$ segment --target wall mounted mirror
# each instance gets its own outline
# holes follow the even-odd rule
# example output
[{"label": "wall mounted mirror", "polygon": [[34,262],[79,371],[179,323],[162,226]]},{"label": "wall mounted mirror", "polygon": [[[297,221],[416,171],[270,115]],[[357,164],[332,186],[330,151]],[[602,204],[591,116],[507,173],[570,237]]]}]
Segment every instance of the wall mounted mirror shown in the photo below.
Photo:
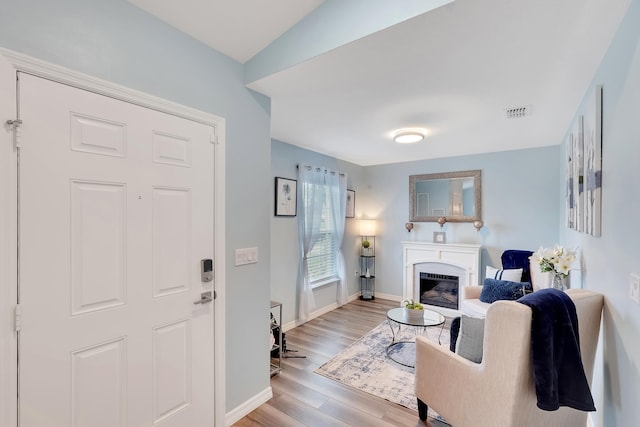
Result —
[{"label": "wall mounted mirror", "polygon": [[470,222],[481,221],[481,171],[477,170],[417,175],[410,175],[409,180],[410,222],[438,222],[438,218],[445,217],[447,222]]}]

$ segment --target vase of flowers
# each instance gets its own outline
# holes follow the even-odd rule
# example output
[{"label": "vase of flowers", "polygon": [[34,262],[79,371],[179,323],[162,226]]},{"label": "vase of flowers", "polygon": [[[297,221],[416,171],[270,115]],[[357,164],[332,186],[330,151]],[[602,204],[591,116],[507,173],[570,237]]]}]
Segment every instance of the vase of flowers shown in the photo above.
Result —
[{"label": "vase of flowers", "polygon": [[567,288],[566,283],[570,268],[576,258],[574,250],[568,249],[556,244],[551,248],[545,248],[541,247],[532,255],[531,260],[539,265],[541,272],[549,272],[551,275],[551,287],[564,291]]}]

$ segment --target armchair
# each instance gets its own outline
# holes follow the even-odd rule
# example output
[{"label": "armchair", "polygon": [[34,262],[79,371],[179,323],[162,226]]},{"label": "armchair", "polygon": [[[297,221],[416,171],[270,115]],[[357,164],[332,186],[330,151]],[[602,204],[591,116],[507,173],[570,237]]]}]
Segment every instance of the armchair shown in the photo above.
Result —
[{"label": "armchair", "polygon": [[[588,413],[562,406],[558,411],[544,411],[538,408],[531,359],[531,308],[514,301],[496,301],[488,310],[485,321],[482,362],[478,364],[465,359],[441,346],[422,337],[416,338],[416,368],[415,391],[418,401],[420,419],[426,420],[427,404],[454,427],[530,427],[541,426],[585,427]],[[566,292],[575,304],[578,320],[581,356],[587,380],[591,383],[603,304],[603,296],[591,291],[579,289],[570,289]]]}]

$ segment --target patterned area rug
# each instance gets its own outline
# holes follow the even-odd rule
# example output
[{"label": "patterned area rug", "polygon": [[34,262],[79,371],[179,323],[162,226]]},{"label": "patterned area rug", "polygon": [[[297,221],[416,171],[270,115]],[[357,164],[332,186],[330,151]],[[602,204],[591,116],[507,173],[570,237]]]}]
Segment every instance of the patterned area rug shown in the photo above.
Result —
[{"label": "patterned area rug", "polygon": [[[390,359],[386,352],[388,346],[392,339],[392,334],[388,321],[385,321],[327,362],[314,371],[328,378],[411,409],[417,411],[417,404],[414,392],[414,368],[406,367]],[[392,347],[394,359],[413,365],[415,357],[415,344],[407,344]],[[448,321],[441,333],[441,327],[431,327],[426,329],[423,335],[437,342],[440,335],[440,343],[448,347],[449,343]],[[415,328],[403,326],[400,335],[400,340],[414,340],[416,335],[422,333],[421,328]],[[429,408],[429,417],[440,418]]]}]

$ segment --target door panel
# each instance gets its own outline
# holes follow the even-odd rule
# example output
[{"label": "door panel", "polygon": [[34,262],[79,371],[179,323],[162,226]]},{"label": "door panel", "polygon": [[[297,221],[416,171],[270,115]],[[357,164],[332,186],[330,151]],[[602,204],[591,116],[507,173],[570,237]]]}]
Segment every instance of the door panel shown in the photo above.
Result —
[{"label": "door panel", "polygon": [[75,151],[121,157],[126,157],[126,124],[111,122],[103,118],[102,119],[85,116],[77,113],[71,113],[71,149]]},{"label": "door panel", "polygon": [[169,417],[191,403],[191,375],[192,371],[191,360],[191,325],[189,320],[185,320],[155,328],[154,333],[153,352],[154,356],[153,365],[153,373],[154,421],[158,422]]},{"label": "door panel", "polygon": [[[71,353],[71,425],[83,425],[95,427],[113,427],[126,426],[126,405],[127,401],[126,386],[126,338],[121,338],[116,340],[75,351]],[[100,384],[99,388],[94,384]]]},{"label": "door panel", "polygon": [[191,257],[191,251],[190,234],[192,213],[190,192],[185,189],[153,188],[153,195],[153,278],[154,296],[157,297],[187,290],[190,282],[189,273],[189,261]]},{"label": "door panel", "polygon": [[22,426],[213,426],[213,304],[194,305],[202,292],[212,290],[212,284],[200,282],[200,259],[214,257],[213,208],[214,147],[210,142],[211,127],[21,73],[20,82],[20,103],[23,122],[20,197],[21,301],[23,316],[20,345],[20,413]]},{"label": "door panel", "polygon": [[117,184],[71,181],[71,217],[70,221],[71,247],[71,286],[72,314],[75,315],[125,304],[127,299],[125,294],[126,234],[125,185]]},{"label": "door panel", "polygon": [[173,165],[187,167],[191,167],[191,145],[189,140],[180,136],[165,134],[158,132],[153,132],[153,160],[157,163]]}]

